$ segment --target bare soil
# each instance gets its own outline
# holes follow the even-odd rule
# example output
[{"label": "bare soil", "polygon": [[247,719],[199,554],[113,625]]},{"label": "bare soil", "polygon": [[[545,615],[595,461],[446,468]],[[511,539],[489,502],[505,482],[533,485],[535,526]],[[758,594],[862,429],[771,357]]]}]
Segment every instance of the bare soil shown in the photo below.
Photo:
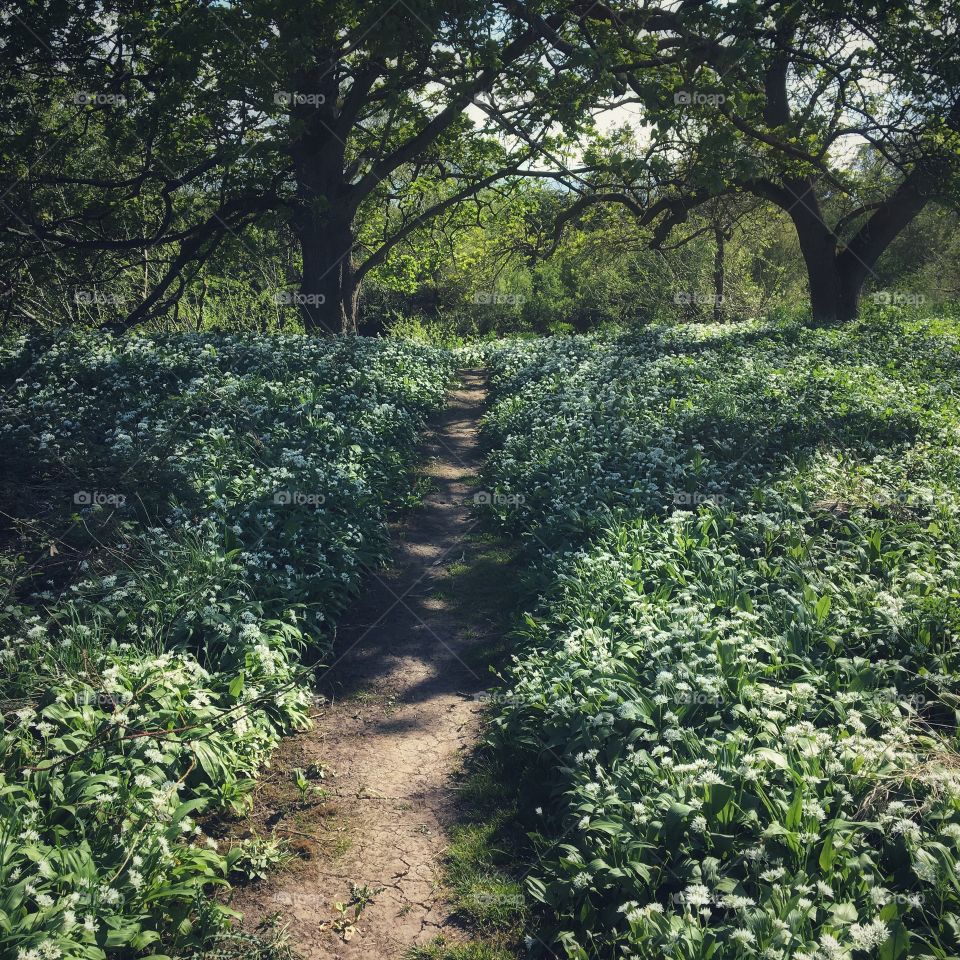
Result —
[{"label": "bare soil", "polygon": [[[399,529],[391,569],[371,576],[368,590],[340,624],[333,656],[320,684],[326,699],[311,731],[285,741],[258,793],[255,819],[290,842],[297,856],[291,865],[268,880],[233,891],[231,906],[244,912],[244,927],[251,930],[272,916],[286,926],[290,944],[307,960],[401,957],[410,947],[443,933],[448,942],[462,939],[451,907],[445,902],[439,879],[447,832],[457,815],[456,769],[478,738],[482,709],[481,691],[490,684],[476,654],[490,638],[495,622],[468,598],[443,590],[449,566],[468,567],[475,547],[468,536],[475,523],[470,510],[480,457],[477,447],[478,422],[486,395],[482,371],[463,371],[461,385],[449,393],[447,407],[426,438],[422,470],[433,489]],[[354,921],[355,908],[348,909],[344,922],[334,903],[349,904],[354,890],[366,886],[374,897]],[[296,767],[308,772],[322,792],[303,802],[291,779]]]}]

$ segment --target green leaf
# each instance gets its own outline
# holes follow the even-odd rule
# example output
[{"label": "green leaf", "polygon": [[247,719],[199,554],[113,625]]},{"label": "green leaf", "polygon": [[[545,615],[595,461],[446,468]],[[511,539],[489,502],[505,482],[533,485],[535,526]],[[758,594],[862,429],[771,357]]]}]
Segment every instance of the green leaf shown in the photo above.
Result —
[{"label": "green leaf", "polygon": [[824,595],[815,603],[815,613],[818,624],[823,624],[826,620],[829,614],[831,606],[831,599],[829,595]]},{"label": "green leaf", "polygon": [[762,747],[754,751],[754,754],[777,768],[785,770],[789,770],[790,766],[788,758],[783,754],[770,748]]},{"label": "green leaf", "polygon": [[803,790],[797,788],[792,802],[787,812],[785,819],[785,824],[788,830],[795,831],[800,826],[802,819]]},{"label": "green leaf", "polygon": [[837,857],[837,852],[833,843],[833,833],[828,833],[825,838],[818,860],[819,865],[826,873],[830,870]]},{"label": "green leaf", "polygon": [[899,960],[908,955],[910,944],[910,938],[909,933],[903,923],[899,920],[893,920],[888,922],[890,933],[889,937],[881,946],[878,953],[878,960]]}]

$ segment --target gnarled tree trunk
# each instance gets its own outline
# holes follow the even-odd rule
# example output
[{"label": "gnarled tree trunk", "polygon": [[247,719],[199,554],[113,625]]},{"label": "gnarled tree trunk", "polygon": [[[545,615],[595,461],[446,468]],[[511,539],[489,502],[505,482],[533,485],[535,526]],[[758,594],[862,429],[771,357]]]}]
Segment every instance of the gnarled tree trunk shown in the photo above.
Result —
[{"label": "gnarled tree trunk", "polygon": [[352,216],[339,211],[318,212],[310,208],[297,211],[294,221],[294,229],[300,245],[302,257],[302,276],[296,299],[307,332],[331,335],[356,333],[358,286],[355,277],[352,252],[354,239]]},{"label": "gnarled tree trunk", "polygon": [[807,270],[812,316],[815,325],[826,326],[847,323],[858,316],[863,285],[883,253],[900,231],[916,217],[928,201],[928,196],[921,188],[920,174],[911,174],[875,211],[844,247],[840,242],[836,232],[825,224],[812,180],[789,182],[786,187],[794,201],[790,206],[783,204],[794,223]]},{"label": "gnarled tree trunk", "polygon": [[856,319],[858,315],[863,284],[868,271],[865,267],[859,268],[837,252],[836,239],[832,237],[816,237],[805,244],[801,241],[808,278],[812,319],[815,326],[830,326],[845,323]]},{"label": "gnarled tree trunk", "polygon": [[302,270],[300,288],[293,298],[299,308],[306,332],[331,335],[356,332],[357,284],[353,262],[354,228],[357,200],[345,175],[345,141],[337,132],[339,90],[332,61],[319,56],[316,71],[291,78],[291,90],[310,94],[291,103],[291,114],[300,134],[289,147],[297,190],[291,225],[301,250]]}]

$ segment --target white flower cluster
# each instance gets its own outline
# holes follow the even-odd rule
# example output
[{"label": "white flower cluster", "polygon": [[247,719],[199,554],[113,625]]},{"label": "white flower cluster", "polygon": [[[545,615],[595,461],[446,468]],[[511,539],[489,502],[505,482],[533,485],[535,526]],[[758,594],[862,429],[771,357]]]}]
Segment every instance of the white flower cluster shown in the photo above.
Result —
[{"label": "white flower cluster", "polygon": [[[412,491],[407,471],[425,416],[440,405],[455,359],[444,351],[388,340],[238,336],[114,337],[76,333],[54,343],[26,337],[5,346],[0,369],[24,371],[0,393],[0,441],[28,487],[50,475],[54,489],[85,479],[60,512],[63,528],[73,531],[72,551],[85,558],[65,586],[62,572],[0,611],[1,699],[17,704],[0,736],[0,817],[8,840],[0,868],[0,957],[94,959],[112,951],[132,955],[158,938],[168,918],[190,908],[204,885],[227,874],[227,859],[191,817],[213,806],[244,807],[256,776],[283,731],[306,724],[310,695],[297,670],[297,655],[306,643],[322,644],[367,566],[386,551],[386,513]],[[272,857],[262,851],[247,859],[259,869]]]},{"label": "white flower cluster", "polygon": [[960,679],[960,639],[948,599],[960,596],[960,450],[954,445],[958,418],[929,384],[947,378],[960,390],[956,353],[946,362],[941,341],[921,330],[817,332],[757,324],[656,329],[609,339],[598,336],[509,344],[490,354],[495,403],[486,420],[491,453],[484,485],[524,494],[520,507],[493,511],[503,525],[539,545],[541,572],[553,581],[506,695],[497,700],[497,736],[508,753],[533,743],[540,794],[555,799],[543,822],[557,827],[556,855],[537,866],[556,911],[559,944],[591,943],[591,956],[839,959],[919,956],[930,945],[950,956],[957,950],[952,917],[960,912],[960,775],[931,729],[953,736]]}]

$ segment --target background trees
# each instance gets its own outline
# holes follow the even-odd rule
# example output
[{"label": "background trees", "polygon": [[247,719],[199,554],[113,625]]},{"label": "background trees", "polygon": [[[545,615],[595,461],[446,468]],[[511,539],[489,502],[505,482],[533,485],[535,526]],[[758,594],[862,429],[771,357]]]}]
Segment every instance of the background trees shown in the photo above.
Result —
[{"label": "background trees", "polygon": [[856,316],[863,285],[892,241],[933,200],[955,204],[960,194],[960,58],[956,57],[958,6],[950,0],[923,3],[828,3],[777,2],[717,4],[692,2],[635,9],[600,5],[591,15],[602,21],[607,47],[615,49],[609,69],[624,101],[640,104],[649,127],[641,183],[631,180],[626,187],[645,194],[644,211],[659,200],[663,208],[659,223],[668,231],[694,207],[720,196],[744,192],[782,210],[793,222],[808,278],[811,312],[816,323],[844,321]]},{"label": "background trees", "polygon": [[[7,254],[22,275],[40,256],[52,257],[90,285],[133,272],[152,255],[156,263],[144,296],[118,323],[128,327],[175,304],[192,278],[229,236],[240,236],[254,222],[286,223],[300,250],[299,302],[307,329],[355,330],[359,280],[410,230],[519,166],[561,125],[576,116],[563,63],[543,60],[543,39],[495,3],[342,3],[259,0],[251,3],[149,4],[21,3],[2,24],[7,102],[0,116],[13,169],[2,212]],[[365,262],[357,262],[356,219],[377,203],[391,206],[387,233]],[[482,97],[498,100],[511,119],[512,135],[493,142],[464,111]],[[561,14],[545,14],[552,29],[563,29]],[[429,194],[433,204],[410,203]]]},{"label": "background trees", "polygon": [[[241,323],[244,296],[256,325],[289,322],[295,306],[306,329],[319,332],[374,332],[391,312],[454,310],[472,323],[545,326],[644,316],[667,309],[700,316],[699,303],[672,296],[695,274],[710,287],[715,318],[793,303],[797,268],[805,274],[811,317],[822,324],[855,317],[864,287],[932,268],[901,251],[899,272],[881,258],[932,202],[950,212],[959,199],[957,0],[876,5],[858,2],[586,3],[579,0],[362,3],[280,0],[180,3],[20,0],[0,22],[0,147],[5,176],[0,202],[1,305],[8,322],[98,322],[121,328],[156,322]],[[475,279],[511,275],[527,292],[485,302]],[[751,248],[740,222],[760,210],[766,218]],[[954,223],[949,212],[919,223]]]}]

